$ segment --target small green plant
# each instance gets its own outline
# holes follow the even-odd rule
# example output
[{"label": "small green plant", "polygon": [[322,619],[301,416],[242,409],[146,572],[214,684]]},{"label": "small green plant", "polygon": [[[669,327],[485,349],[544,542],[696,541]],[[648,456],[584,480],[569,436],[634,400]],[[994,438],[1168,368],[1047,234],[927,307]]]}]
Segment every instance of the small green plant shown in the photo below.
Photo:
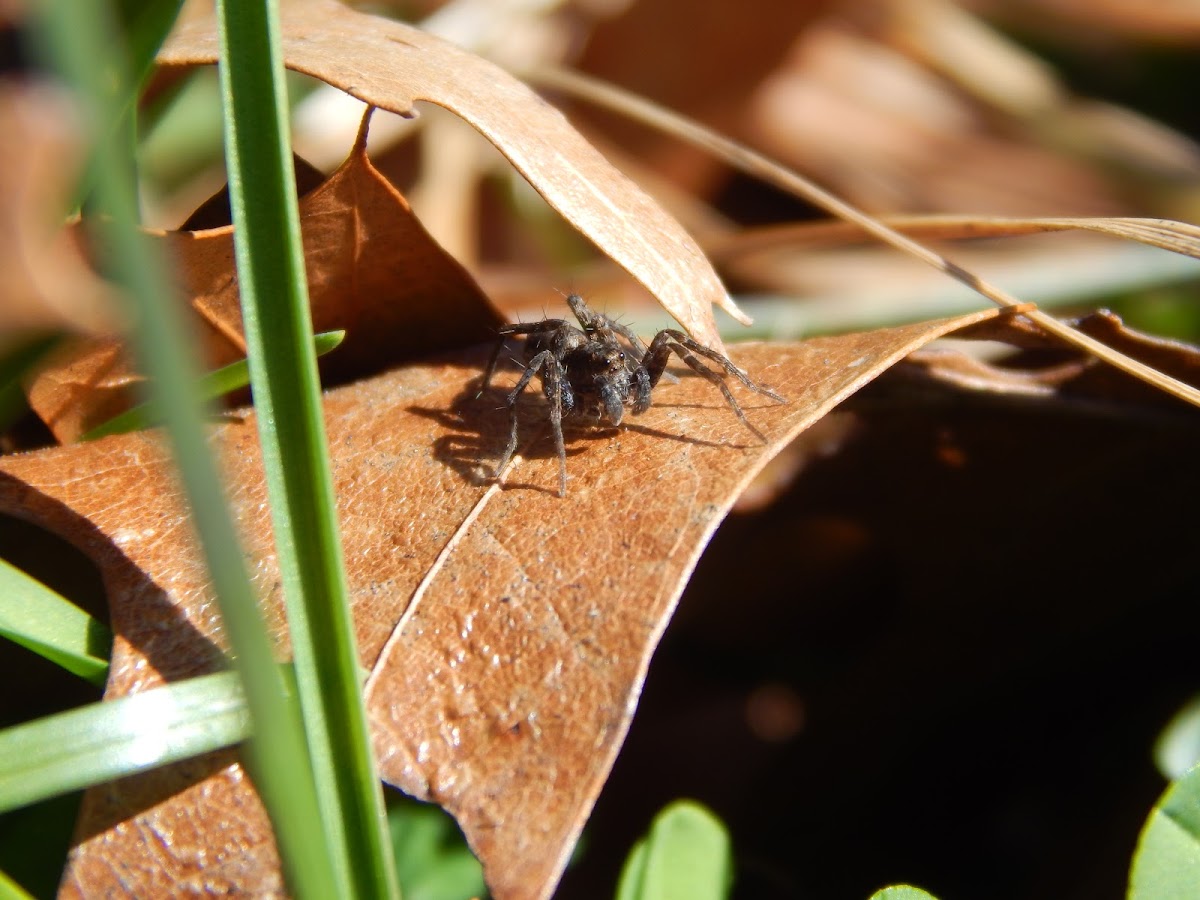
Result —
[{"label": "small green plant", "polygon": [[679,800],[664,808],[654,819],[647,835],[634,846],[625,863],[616,895],[617,900],[669,900],[673,898],[691,898],[695,900],[720,900],[728,895],[733,879],[732,857],[729,835],[722,821],[706,807],[694,801]]}]

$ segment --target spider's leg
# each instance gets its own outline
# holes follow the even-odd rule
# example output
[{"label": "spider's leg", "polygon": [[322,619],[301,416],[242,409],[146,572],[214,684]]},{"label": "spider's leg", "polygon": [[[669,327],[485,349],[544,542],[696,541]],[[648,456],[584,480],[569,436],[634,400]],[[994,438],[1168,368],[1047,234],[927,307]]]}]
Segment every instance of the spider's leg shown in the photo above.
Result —
[{"label": "spider's leg", "polygon": [[543,391],[549,402],[549,417],[560,465],[559,496],[563,497],[566,493],[566,457],[562,423],[564,405],[570,410],[573,406],[573,396],[568,381],[564,379],[562,367],[556,356],[549,351],[544,351],[534,360],[542,360]]},{"label": "spider's leg", "polygon": [[502,334],[498,340],[492,352],[479,390],[475,398],[478,400],[487,389],[495,372],[497,366],[499,355],[505,344],[506,335]]},{"label": "spider's leg", "polygon": [[[658,332],[651,348],[661,340],[672,345],[671,350],[695,371],[700,371],[697,367],[698,361],[688,351],[699,354],[717,363],[729,374],[735,377],[751,390],[768,397],[779,403],[788,403],[786,399],[771,389],[755,382],[729,359],[716,351],[696,341],[682,332],[671,329]],[[667,356],[663,355],[658,370],[660,375],[665,368]],[[658,379],[648,364],[646,369],[651,370],[652,385],[657,384]]]},{"label": "spider's leg", "polygon": [[521,394],[537,372],[545,365],[547,360],[553,360],[553,355],[547,351],[543,351],[535,356],[529,363],[517,384],[507,397],[506,402],[510,415],[510,435],[508,443],[496,469],[495,478],[499,479],[507,468],[515,452],[518,440],[518,423],[517,402]]},{"label": "spider's leg", "polygon": [[545,333],[554,331],[566,324],[563,320],[552,319],[531,323],[518,323],[501,326],[498,330],[499,339],[490,357],[480,389],[476,396],[478,400],[486,390],[489,385],[497,367],[500,353],[505,345],[507,337],[514,335],[536,336]]},{"label": "spider's leg", "polygon": [[503,336],[514,335],[525,335],[545,333],[556,331],[569,323],[559,319],[547,319],[538,322],[507,324],[498,329],[498,333]]},{"label": "spider's leg", "polygon": [[566,299],[569,306],[585,332],[593,329],[599,316],[586,303],[581,294],[575,293],[571,293]]},{"label": "spider's leg", "polygon": [[787,401],[774,392],[753,382],[747,375],[727,358],[713,350],[700,344],[681,332],[673,330],[663,330],[656,335],[650,346],[645,367],[647,371],[651,387],[655,386],[665,369],[670,354],[674,353],[695,372],[706,379],[721,391],[727,403],[743,425],[765,444],[767,439],[746,417],[722,374],[706,366],[693,352],[705,357],[719,364],[727,374],[735,376],[750,389],[783,403]]}]

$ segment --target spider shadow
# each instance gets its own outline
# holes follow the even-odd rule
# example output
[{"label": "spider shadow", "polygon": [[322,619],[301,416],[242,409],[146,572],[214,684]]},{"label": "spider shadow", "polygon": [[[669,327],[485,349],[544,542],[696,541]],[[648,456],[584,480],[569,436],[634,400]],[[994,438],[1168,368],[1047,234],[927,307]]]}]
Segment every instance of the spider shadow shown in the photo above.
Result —
[{"label": "spider shadow", "polygon": [[[467,484],[481,488],[494,483],[497,463],[503,454],[509,438],[510,416],[506,401],[511,386],[493,384],[484,390],[482,373],[470,379],[445,409],[414,405],[407,407],[407,411],[436,422],[448,431],[433,443],[433,458],[453,469]],[[726,441],[711,441],[682,433],[666,431],[633,421],[627,416],[621,426],[563,421],[565,451],[569,461],[588,452],[586,442],[609,439],[623,431],[705,447],[741,447]],[[530,389],[518,404],[518,435],[517,454],[527,460],[557,459],[557,453],[547,412],[547,404],[540,390]],[[505,480],[505,489],[529,489],[557,496],[557,485]],[[676,408],[707,408],[697,404],[686,404]],[[655,404],[665,408],[672,408],[673,404]]]}]

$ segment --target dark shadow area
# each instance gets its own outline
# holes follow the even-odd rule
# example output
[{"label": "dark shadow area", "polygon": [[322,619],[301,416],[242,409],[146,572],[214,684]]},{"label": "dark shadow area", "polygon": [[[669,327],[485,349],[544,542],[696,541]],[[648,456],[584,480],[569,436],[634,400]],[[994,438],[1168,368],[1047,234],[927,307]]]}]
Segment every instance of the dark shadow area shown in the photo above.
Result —
[{"label": "dark shadow area", "polygon": [[1200,615],[1195,555],[1200,529],[1193,505],[1200,494],[1200,428],[1152,430],[1114,418],[940,405],[927,411],[870,406],[867,392],[857,437],[837,455],[811,464],[778,502],[761,513],[730,517],[715,536],[680,602],[679,611],[655,657],[631,732],[585,832],[584,853],[556,895],[565,898],[611,898],[623,858],[660,808],[680,796],[707,802],[728,824],[733,835],[739,899],[865,897],[884,885],[910,881],[944,898],[1079,900],[1122,898],[1138,832],[1165,785],[1150,758],[1154,740],[1167,721],[1200,687],[1194,660]]}]

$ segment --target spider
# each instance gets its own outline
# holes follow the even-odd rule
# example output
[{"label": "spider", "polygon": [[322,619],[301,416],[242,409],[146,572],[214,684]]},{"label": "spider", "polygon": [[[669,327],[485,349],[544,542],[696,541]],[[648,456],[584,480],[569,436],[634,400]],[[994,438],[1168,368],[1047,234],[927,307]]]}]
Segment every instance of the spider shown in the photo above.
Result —
[{"label": "spider", "polygon": [[[573,293],[566,299],[580,327],[558,318],[533,323],[506,325],[499,329],[500,338],[488,364],[479,395],[487,388],[495,372],[499,355],[509,335],[524,335],[527,364],[518,383],[505,400],[510,412],[510,438],[494,475],[499,480],[510,463],[518,442],[517,400],[535,375],[540,375],[560,464],[559,497],[566,494],[566,457],[562,427],[563,418],[621,425],[626,406],[636,415],[650,408],[652,391],[662,378],[672,352],[695,372],[719,388],[738,420],[762,442],[767,442],[761,432],[748,421],[725,380],[729,374],[754,391],[783,404],[788,401],[770,389],[755,383],[726,357],[675,329],[660,330],[648,346],[629,328],[589,308],[581,296]],[[721,371],[708,367],[697,355],[719,364]]]}]

